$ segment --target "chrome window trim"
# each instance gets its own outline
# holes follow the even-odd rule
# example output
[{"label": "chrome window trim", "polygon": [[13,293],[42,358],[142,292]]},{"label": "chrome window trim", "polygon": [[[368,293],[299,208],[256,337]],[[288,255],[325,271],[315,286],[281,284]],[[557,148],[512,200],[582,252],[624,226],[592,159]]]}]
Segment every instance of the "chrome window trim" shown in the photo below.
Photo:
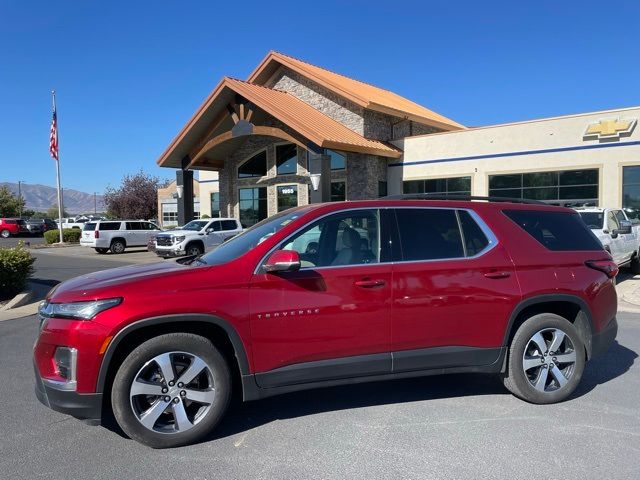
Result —
[{"label": "chrome window trim", "polygon": [[[334,269],[374,266],[418,263],[416,264],[450,261],[456,261],[473,260],[485,255],[496,247],[499,243],[498,239],[490,228],[475,210],[468,208],[445,207],[435,206],[417,206],[411,205],[409,206],[360,207],[329,212],[321,216],[314,219],[311,223],[314,223],[328,216],[345,212],[368,210],[411,209],[427,209],[454,210],[458,218],[458,211],[466,211],[477,224],[488,240],[487,246],[476,254],[472,256],[457,257],[436,259],[392,261],[388,262],[366,263],[348,265],[309,267],[301,267],[299,271]],[[285,244],[293,237],[310,225],[310,223],[309,222],[297,229],[271,249],[261,259],[254,270],[254,274],[267,273],[262,271],[262,267],[267,258],[275,251],[278,250],[277,246]],[[381,235],[382,217],[380,214],[379,219],[379,235]],[[461,225],[459,225],[461,237],[464,236]],[[466,253],[466,248],[463,241],[463,248]],[[380,241],[379,247],[381,252],[382,246]]]}]

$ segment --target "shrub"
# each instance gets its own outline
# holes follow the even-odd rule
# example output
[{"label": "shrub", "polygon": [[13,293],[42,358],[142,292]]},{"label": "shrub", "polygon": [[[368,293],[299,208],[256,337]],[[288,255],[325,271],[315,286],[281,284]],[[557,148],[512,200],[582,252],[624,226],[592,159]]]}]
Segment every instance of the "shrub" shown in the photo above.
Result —
[{"label": "shrub", "polygon": [[28,278],[32,272],[32,265],[36,259],[31,256],[28,250],[24,248],[24,245],[21,241],[16,247],[10,248],[0,248],[0,298],[4,299],[10,298],[24,289]]},{"label": "shrub", "polygon": [[[79,229],[71,228],[73,229],[63,229],[63,241],[70,243],[78,243],[80,239],[82,231]],[[55,243],[59,241],[59,230],[55,229],[56,230],[50,230],[44,233],[44,237],[47,244],[51,244]]]}]

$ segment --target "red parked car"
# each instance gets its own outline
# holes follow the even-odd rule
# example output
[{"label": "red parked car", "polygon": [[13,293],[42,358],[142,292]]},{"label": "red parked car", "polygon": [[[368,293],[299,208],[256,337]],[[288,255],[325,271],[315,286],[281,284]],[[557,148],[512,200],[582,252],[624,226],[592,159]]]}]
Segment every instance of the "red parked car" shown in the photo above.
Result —
[{"label": "red parked car", "polygon": [[11,236],[16,236],[22,234],[28,234],[29,232],[25,220],[21,219],[4,218],[0,218],[0,237],[4,238],[8,238]]},{"label": "red parked car", "polygon": [[546,205],[462,200],[426,200],[406,198],[300,206],[269,218],[190,263],[168,262],[103,271],[66,281],[52,290],[41,307],[42,324],[34,352],[38,399],[48,407],[85,419],[99,419],[110,412],[129,437],[153,447],[170,447],[196,441],[211,431],[224,415],[233,388],[240,388],[245,401],[309,388],[446,373],[473,372],[499,374],[510,391],[526,401],[543,404],[562,401],[572,393],[580,381],[586,361],[607,350],[617,334],[616,265],[574,210]]}]

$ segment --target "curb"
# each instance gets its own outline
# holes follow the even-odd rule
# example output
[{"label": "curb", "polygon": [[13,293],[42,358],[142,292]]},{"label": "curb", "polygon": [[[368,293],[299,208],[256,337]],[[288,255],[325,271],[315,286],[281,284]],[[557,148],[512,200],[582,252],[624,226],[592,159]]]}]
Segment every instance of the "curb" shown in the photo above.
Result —
[{"label": "curb", "polygon": [[28,304],[32,299],[34,295],[34,290],[30,289],[25,292],[20,293],[15,296],[6,304],[0,308],[1,313],[2,312],[23,306]]}]

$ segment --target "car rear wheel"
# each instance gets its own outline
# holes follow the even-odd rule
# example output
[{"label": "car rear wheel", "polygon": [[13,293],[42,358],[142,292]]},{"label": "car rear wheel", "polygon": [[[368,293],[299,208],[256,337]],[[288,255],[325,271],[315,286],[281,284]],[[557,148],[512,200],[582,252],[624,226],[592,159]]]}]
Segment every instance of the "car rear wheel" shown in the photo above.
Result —
[{"label": "car rear wheel", "polygon": [[568,320],[553,314],[546,313],[533,316],[524,322],[518,329],[509,347],[507,371],[503,374],[503,381],[507,389],[520,398],[532,403],[547,404],[559,402],[571,395],[581,380],[586,360],[584,345],[576,328]]},{"label": "car rear wheel", "polygon": [[95,251],[100,254],[105,254],[110,250],[107,248],[95,248]]},{"label": "car rear wheel", "polygon": [[10,234],[9,230],[5,229],[4,229],[0,231],[0,236],[3,238],[9,238]]},{"label": "car rear wheel", "polygon": [[186,255],[189,256],[194,256],[201,255],[203,252],[204,254],[203,249],[200,245],[196,244],[191,244],[187,246],[186,251]]},{"label": "car rear wheel", "polygon": [[190,444],[202,439],[219,423],[227,408],[231,393],[231,377],[229,368],[223,356],[209,340],[197,335],[185,333],[173,333],[156,337],[141,344],[128,355],[118,370],[114,379],[111,396],[113,412],[118,423],[125,433],[135,440],[153,448],[166,448]]},{"label": "car rear wheel", "polygon": [[110,246],[110,248],[111,252],[115,254],[119,254],[123,253],[126,247],[126,246],[123,240],[113,240]]}]

